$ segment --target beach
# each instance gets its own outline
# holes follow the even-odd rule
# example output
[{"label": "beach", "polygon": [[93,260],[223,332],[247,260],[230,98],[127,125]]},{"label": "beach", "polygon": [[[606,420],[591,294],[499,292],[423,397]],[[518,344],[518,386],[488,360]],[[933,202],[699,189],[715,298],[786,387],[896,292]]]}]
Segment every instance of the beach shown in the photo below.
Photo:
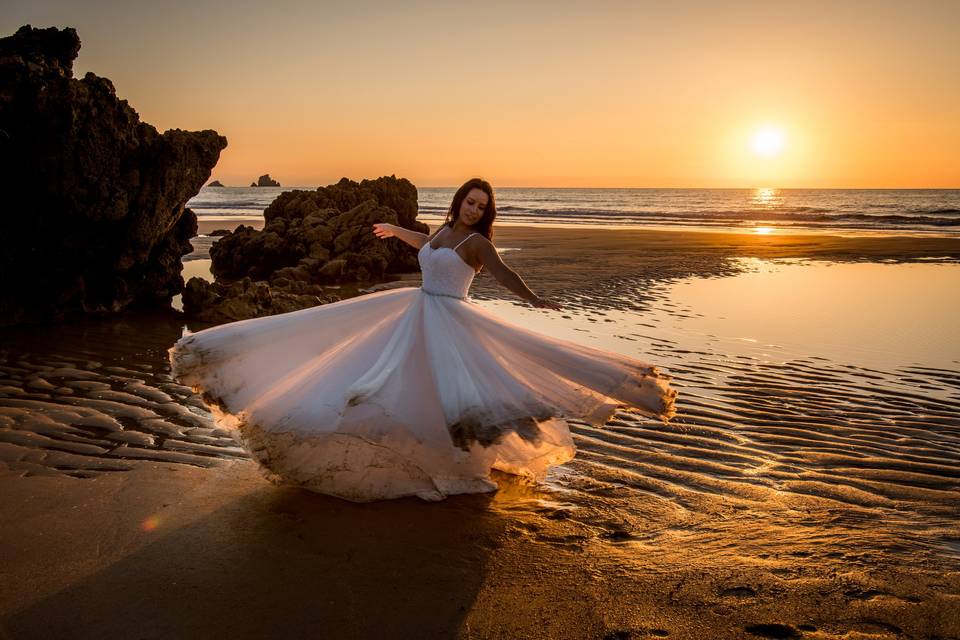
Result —
[{"label": "beach", "polygon": [[[360,505],[267,483],[231,433],[214,427],[200,399],[170,378],[166,352],[188,324],[180,314],[133,312],[59,326],[4,329],[0,336],[0,505],[5,523],[0,530],[0,637],[234,637],[685,638],[960,638],[960,345],[955,336],[960,238],[912,235],[691,231],[504,224],[496,226],[497,247],[533,290],[561,303],[562,311],[530,310],[483,273],[471,289],[474,302],[534,330],[643,358],[669,373],[680,394],[676,419],[665,425],[624,409],[604,429],[572,424],[578,456],[537,485],[499,473],[497,494],[450,497],[437,505],[410,499]],[[208,275],[209,232],[237,224],[203,218],[185,272]],[[417,286],[419,275],[411,272],[384,286]]]},{"label": "beach", "polygon": [[231,11],[218,4],[92,3],[10,0],[0,14],[0,189],[6,211],[0,254],[0,640],[224,638],[547,640],[960,640],[960,82],[960,2],[893,3],[511,3],[482,12],[464,3],[294,3],[271,10]]}]

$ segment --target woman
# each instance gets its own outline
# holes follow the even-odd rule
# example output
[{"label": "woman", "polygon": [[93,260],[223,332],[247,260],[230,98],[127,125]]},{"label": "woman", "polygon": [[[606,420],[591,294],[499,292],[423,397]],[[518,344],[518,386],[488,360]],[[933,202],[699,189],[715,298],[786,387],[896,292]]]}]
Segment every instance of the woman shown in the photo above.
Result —
[{"label": "woman", "polygon": [[[485,268],[504,286],[536,307],[558,309],[558,305],[538,297],[528,288],[519,276],[503,263],[492,242],[492,228],[496,213],[493,191],[490,183],[475,177],[460,187],[454,196],[446,224],[433,237],[442,236],[443,243],[456,245],[453,250],[469,265],[477,271]],[[381,239],[395,237],[419,250],[431,239],[424,234],[390,224],[374,224],[374,233]]]},{"label": "woman", "polygon": [[500,283],[535,306],[556,309],[558,305],[535,295],[500,258],[491,240],[496,211],[493,189],[485,180],[471,179],[456,191],[446,223],[431,237],[390,224],[375,224],[373,231],[379,238],[395,237],[419,249],[423,286],[384,291],[301,311],[232,323],[185,336],[170,350],[174,376],[202,393],[220,425],[239,428],[243,443],[274,482],[293,485],[358,502],[414,495],[430,501],[454,494],[497,490],[489,475],[491,468],[540,479],[549,466],[570,460],[576,453],[565,418],[575,417],[600,425],[623,403],[668,421],[676,393],[656,368],[624,356],[551,338],[505,322],[466,299],[476,271],[486,268]]}]

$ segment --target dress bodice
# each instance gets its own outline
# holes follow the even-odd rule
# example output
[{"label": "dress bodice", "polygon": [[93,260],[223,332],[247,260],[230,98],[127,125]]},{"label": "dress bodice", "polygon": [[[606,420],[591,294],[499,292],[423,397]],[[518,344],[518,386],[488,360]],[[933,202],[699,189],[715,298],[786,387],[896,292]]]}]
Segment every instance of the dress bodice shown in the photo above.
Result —
[{"label": "dress bodice", "polygon": [[466,263],[454,248],[443,247],[435,249],[427,241],[418,253],[418,259],[422,272],[422,288],[426,293],[459,298],[465,298],[476,273],[473,267]]}]

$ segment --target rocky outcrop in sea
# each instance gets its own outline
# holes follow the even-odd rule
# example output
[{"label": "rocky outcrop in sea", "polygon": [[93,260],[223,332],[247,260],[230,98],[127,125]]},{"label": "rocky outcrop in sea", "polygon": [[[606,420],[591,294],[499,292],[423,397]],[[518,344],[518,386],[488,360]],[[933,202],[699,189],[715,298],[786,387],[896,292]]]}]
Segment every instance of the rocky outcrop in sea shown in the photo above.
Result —
[{"label": "rocky outcrop in sea", "polygon": [[417,221],[417,189],[410,181],[392,176],[356,183],[345,178],[336,184],[310,191],[295,190],[280,194],[264,212],[266,224],[261,231],[242,225],[211,246],[210,253],[215,283],[192,277],[183,298],[184,312],[195,318],[218,322],[236,319],[241,311],[251,317],[271,314],[317,305],[337,298],[324,285],[382,282],[392,274],[418,271],[416,252],[402,242],[382,242],[371,232],[372,223],[385,222],[426,233],[428,226]]},{"label": "rocky outcrop in sea", "polygon": [[4,230],[0,244],[0,324],[61,319],[80,314],[114,312],[133,307],[166,307],[183,288],[181,256],[191,251],[190,238],[196,234],[197,218],[184,204],[204,185],[228,141],[213,130],[191,132],[174,129],[161,133],[143,121],[126,101],[118,98],[111,80],[88,73],[80,80],[73,78],[72,66],[81,46],[75,29],[36,29],[27,25],[0,41],[0,184],[4,197]]},{"label": "rocky outcrop in sea", "polygon": [[216,180],[214,180],[207,185],[207,187],[216,187],[221,188],[225,186],[220,181]]},{"label": "rocky outcrop in sea", "polygon": [[260,176],[256,182],[252,182],[250,186],[253,187],[280,187],[281,185],[279,182],[271,178],[269,174],[265,174]]}]

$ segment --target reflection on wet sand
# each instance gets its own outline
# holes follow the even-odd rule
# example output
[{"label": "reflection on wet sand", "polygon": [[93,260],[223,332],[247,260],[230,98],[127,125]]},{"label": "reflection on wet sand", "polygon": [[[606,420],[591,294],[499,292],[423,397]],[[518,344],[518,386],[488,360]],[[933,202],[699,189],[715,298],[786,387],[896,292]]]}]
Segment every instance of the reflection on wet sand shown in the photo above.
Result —
[{"label": "reflection on wet sand", "polygon": [[[784,550],[799,550],[819,562],[863,565],[891,553],[907,560],[950,558],[953,541],[960,538],[960,349],[950,330],[959,304],[949,295],[960,275],[957,265],[837,265],[766,262],[748,265],[745,274],[725,279],[680,281],[666,289],[657,288],[645,312],[573,309],[558,317],[492,300],[481,303],[519,323],[591,345],[644,357],[668,370],[679,393],[677,418],[667,427],[624,410],[603,429],[574,426],[578,457],[552,475],[550,485],[569,505],[568,517],[587,523],[612,519],[625,540],[687,543],[716,557],[772,557]],[[897,310],[918,305],[922,297],[931,301],[909,318]],[[856,308],[868,313],[869,327],[860,330]]]}]

